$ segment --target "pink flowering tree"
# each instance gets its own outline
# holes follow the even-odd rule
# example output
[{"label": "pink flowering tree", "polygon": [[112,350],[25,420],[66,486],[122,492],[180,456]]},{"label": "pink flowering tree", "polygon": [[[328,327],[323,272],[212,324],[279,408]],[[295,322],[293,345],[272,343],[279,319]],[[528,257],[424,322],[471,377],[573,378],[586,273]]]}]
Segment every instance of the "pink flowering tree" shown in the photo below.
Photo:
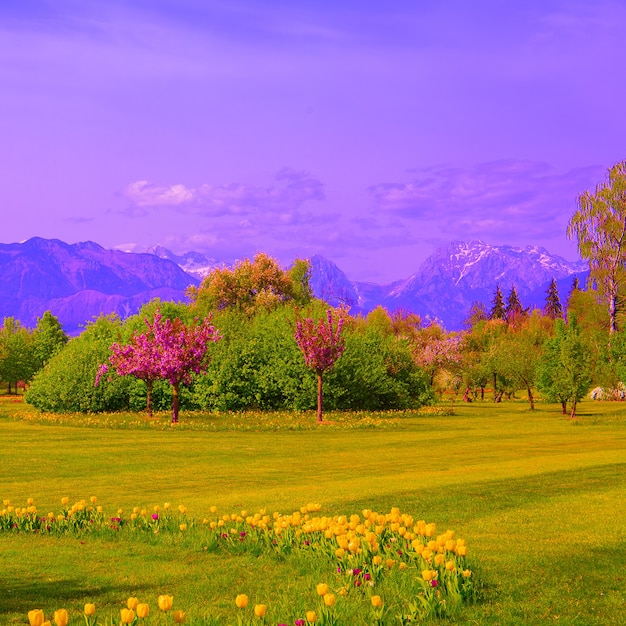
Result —
[{"label": "pink flowering tree", "polygon": [[[178,423],[180,386],[190,384],[194,374],[205,372],[209,362],[208,353],[209,343],[218,341],[221,337],[208,318],[197,326],[187,326],[179,319],[171,320],[162,318],[161,312],[156,312],[152,322],[145,320],[147,331],[141,334],[135,334],[127,346],[112,344],[109,362],[119,375],[132,375],[146,382],[148,389],[148,414],[151,415],[151,402],[150,395],[153,382],[160,379],[168,381],[172,387],[172,423]],[[109,363],[101,366],[96,381],[96,385],[109,367]]]},{"label": "pink flowering tree", "polygon": [[317,322],[310,318],[299,320],[296,325],[295,340],[303,354],[306,365],[316,373],[318,382],[317,405],[317,421],[322,422],[323,374],[331,369],[344,351],[345,343],[342,333],[343,318],[335,319],[332,310],[328,310],[325,318]]}]

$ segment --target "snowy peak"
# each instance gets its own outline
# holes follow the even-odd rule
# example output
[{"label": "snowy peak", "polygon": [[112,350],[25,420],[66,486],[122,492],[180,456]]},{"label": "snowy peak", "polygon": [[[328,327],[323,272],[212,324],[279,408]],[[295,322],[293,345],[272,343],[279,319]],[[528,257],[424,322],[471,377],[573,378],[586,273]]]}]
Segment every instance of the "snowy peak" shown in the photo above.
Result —
[{"label": "snowy peak", "polygon": [[201,281],[205,277],[214,269],[223,266],[215,259],[204,255],[200,253],[191,251],[181,255],[177,255],[159,244],[148,249],[147,253],[152,254],[160,258],[170,260],[177,264],[182,270]]}]

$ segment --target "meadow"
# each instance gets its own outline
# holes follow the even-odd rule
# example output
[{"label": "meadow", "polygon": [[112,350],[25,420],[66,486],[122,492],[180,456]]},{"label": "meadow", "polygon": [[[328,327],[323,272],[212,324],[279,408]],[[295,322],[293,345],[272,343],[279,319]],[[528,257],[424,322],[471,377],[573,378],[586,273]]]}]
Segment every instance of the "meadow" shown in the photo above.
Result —
[{"label": "meadow", "polygon": [[[190,528],[170,533],[108,532],[58,535],[0,531],[0,624],[28,624],[28,610],[42,607],[48,620],[61,606],[69,611],[71,625],[83,623],[83,605],[94,602],[100,620],[118,619],[129,596],[151,605],[150,623],[159,624],[158,595],[170,594],[176,608],[186,610],[188,623],[235,624],[242,614],[235,604],[236,595],[247,594],[251,604],[267,604],[266,624],[293,623],[309,609],[321,607],[316,584],[325,583],[337,593],[336,624],[373,624],[375,620],[343,612],[340,591],[345,582],[328,559],[238,549],[220,550],[209,544],[201,521],[233,513],[291,513],[312,502],[322,507],[315,515],[364,515],[364,510],[388,513],[395,507],[415,519],[436,524],[438,534],[450,529],[466,542],[476,595],[453,614],[427,620],[439,624],[621,624],[626,610],[626,405],[619,403],[584,401],[575,421],[561,415],[557,405],[540,404],[531,412],[526,402],[447,403],[437,411],[374,413],[328,413],[325,424],[316,425],[314,413],[181,414],[181,424],[172,428],[165,413],[149,421],[138,414],[45,416],[8,396],[0,400],[0,499],[25,508],[30,497],[40,514],[61,510],[62,497],[72,502],[95,498],[106,514],[128,516],[134,511],[184,507]],[[393,587],[387,589],[387,624],[395,624]]]}]

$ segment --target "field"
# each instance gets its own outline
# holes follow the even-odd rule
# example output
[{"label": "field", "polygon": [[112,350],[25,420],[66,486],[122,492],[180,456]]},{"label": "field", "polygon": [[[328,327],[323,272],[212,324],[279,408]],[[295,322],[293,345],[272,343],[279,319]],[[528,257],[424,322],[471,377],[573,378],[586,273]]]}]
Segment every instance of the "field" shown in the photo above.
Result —
[{"label": "field", "polygon": [[[220,513],[266,510],[290,513],[309,503],[320,503],[324,515],[361,513],[364,508],[385,513],[393,507],[437,525],[437,533],[450,529],[466,540],[473,576],[480,582],[478,600],[463,607],[456,616],[433,619],[437,624],[622,624],[626,622],[626,411],[623,403],[582,402],[577,420],[562,417],[556,405],[541,404],[532,412],[525,402],[454,404],[454,414],[328,414],[326,424],[316,426],[314,414],[231,415],[209,416],[181,414],[181,425],[171,429],[165,415],[149,422],[141,416],[67,416],[49,419],[6,397],[0,403],[0,499],[22,506],[32,497],[40,514],[59,510],[62,496],[74,501],[95,496],[106,511],[130,513],[133,508],[185,504],[190,519],[204,519],[214,505]],[[56,608],[67,608],[76,625],[86,602],[96,603],[100,617],[117,616],[130,595],[150,603],[155,616],[157,595],[173,594],[176,607],[187,610],[189,624],[209,614],[220,624],[236,623],[235,595],[243,593],[268,606],[268,624],[290,618],[317,602],[315,587],[318,582],[336,583],[331,567],[326,581],[321,563],[256,554],[204,550],[196,530],[187,535],[143,536],[130,542],[127,535],[42,536],[10,532],[0,533],[0,624],[26,624],[29,609],[43,608],[48,619]]]}]

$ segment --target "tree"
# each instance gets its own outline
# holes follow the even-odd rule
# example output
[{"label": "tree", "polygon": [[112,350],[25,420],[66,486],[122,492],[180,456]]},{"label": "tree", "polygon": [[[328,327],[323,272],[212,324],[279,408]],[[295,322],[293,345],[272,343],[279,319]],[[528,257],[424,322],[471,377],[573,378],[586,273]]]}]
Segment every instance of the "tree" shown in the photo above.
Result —
[{"label": "tree", "polygon": [[0,380],[6,382],[8,386],[8,394],[12,392],[13,383],[17,393],[17,382],[22,381],[26,382],[30,380],[35,371],[32,355],[32,337],[29,331],[21,325],[19,321],[12,317],[8,317],[3,319],[3,325],[0,329]]},{"label": "tree", "polygon": [[547,290],[546,301],[543,310],[544,315],[553,320],[563,317],[563,308],[560,301],[556,279],[553,277]]},{"label": "tree", "polygon": [[463,325],[464,329],[470,330],[478,323],[482,321],[489,319],[489,314],[484,303],[479,301],[475,301],[471,306],[468,313],[468,317],[464,320]]},{"label": "tree", "polygon": [[68,335],[64,331],[60,322],[48,309],[37,321],[37,325],[32,333],[33,343],[33,356],[35,369],[39,370],[49,361],[52,356],[66,345],[69,339]]},{"label": "tree", "polygon": [[492,303],[492,307],[489,314],[489,319],[492,320],[497,319],[504,320],[506,317],[506,310],[503,295],[501,289],[499,285],[497,285],[496,289]]},{"label": "tree", "polygon": [[330,308],[326,313],[326,318],[318,321],[308,318],[297,321],[294,338],[304,357],[306,365],[316,373],[318,382],[317,405],[317,421],[322,422],[323,374],[331,369],[344,351],[345,343],[342,333],[344,321],[341,317],[336,321],[333,312]]},{"label": "tree", "polygon": [[572,402],[571,417],[575,418],[577,404],[587,393],[591,385],[591,368],[588,348],[580,335],[575,316],[569,315],[567,324],[561,319],[556,320],[555,331],[555,336],[547,341],[545,345],[545,353],[538,367],[538,387],[547,400],[561,402],[563,415],[567,413],[567,403]]},{"label": "tree", "polygon": [[[192,374],[198,374],[206,370],[208,363],[208,353],[209,342],[217,342],[221,337],[208,318],[197,326],[187,326],[179,319],[163,319],[161,313],[157,311],[152,321],[144,319],[148,331],[142,334],[134,334],[128,347],[115,343],[110,346],[111,353],[109,360],[112,366],[116,368],[119,375],[130,375],[145,381],[150,390],[153,382],[158,379],[163,379],[170,383],[172,390],[172,423],[178,423],[180,386],[192,383]],[[96,385],[107,368],[106,364],[100,368],[96,381]]]},{"label": "tree", "polygon": [[505,311],[505,319],[509,322],[526,314],[518,295],[516,287],[512,286],[508,296]]},{"label": "tree", "polygon": [[199,287],[191,287],[188,291],[196,313],[231,308],[236,308],[250,315],[260,308],[270,310],[282,302],[293,301],[299,304],[306,304],[312,296],[308,281],[309,273],[309,265],[307,261],[297,260],[289,271],[283,270],[275,259],[263,253],[258,253],[252,261],[245,259],[237,263],[233,269],[223,268],[216,268],[204,279]]},{"label": "tree", "polygon": [[609,331],[611,335],[618,330],[617,317],[623,305],[624,298],[622,292],[626,277],[626,270],[624,266],[626,259],[626,161],[621,161],[608,170],[607,180],[597,185],[595,194],[586,191],[578,197],[578,209],[571,218],[567,228],[568,238],[576,238],[581,257],[588,260],[590,265],[590,277],[597,285],[600,293],[606,301],[610,320]]}]

